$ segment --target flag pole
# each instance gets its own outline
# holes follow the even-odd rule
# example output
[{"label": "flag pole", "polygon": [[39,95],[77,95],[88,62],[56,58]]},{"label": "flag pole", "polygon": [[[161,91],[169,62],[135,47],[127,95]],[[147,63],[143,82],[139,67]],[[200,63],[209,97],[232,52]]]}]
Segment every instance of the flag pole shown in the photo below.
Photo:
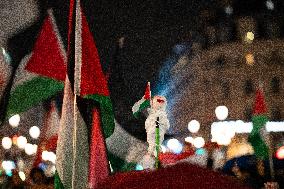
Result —
[{"label": "flag pole", "polygon": [[77,113],[76,109],[77,111],[76,105],[77,107],[77,96],[78,95],[74,94],[74,103],[73,108],[74,112],[73,117],[74,124],[73,133],[72,141],[73,147],[73,157],[72,174],[72,189],[76,188],[75,187],[75,170],[74,172],[75,165],[74,165],[76,162],[76,149],[77,133]]},{"label": "flag pole", "polygon": [[[159,159],[160,142],[160,132],[159,128],[160,130],[159,125],[160,127],[159,122],[159,117],[157,117],[157,119],[155,123],[156,123],[155,136],[156,150],[155,148],[156,152],[155,165],[156,170],[157,169],[158,169],[160,164]],[[150,83],[149,81],[147,85],[149,86],[150,89]],[[151,99],[151,89],[150,91],[150,101]],[[150,104],[150,109],[151,107],[151,102]]]},{"label": "flag pole", "polygon": [[155,164],[155,168],[158,169],[159,167],[159,155],[160,141],[159,126],[159,117],[157,117],[156,124],[156,153]]},{"label": "flag pole", "polygon": [[[266,125],[265,123],[265,127],[264,129],[266,134],[265,135],[265,139],[267,144],[268,142],[268,149],[269,161],[270,175],[272,180],[276,179],[275,178],[275,174],[273,160],[273,155],[272,148],[271,137],[269,132],[266,132]],[[260,80],[259,83],[259,88],[264,94],[264,89],[263,85],[264,87],[263,81]]]}]

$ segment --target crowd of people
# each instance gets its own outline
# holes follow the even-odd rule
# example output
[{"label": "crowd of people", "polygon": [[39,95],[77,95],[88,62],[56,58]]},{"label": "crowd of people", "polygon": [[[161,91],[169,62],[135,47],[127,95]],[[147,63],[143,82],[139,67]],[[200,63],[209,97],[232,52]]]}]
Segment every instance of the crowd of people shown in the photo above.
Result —
[{"label": "crowd of people", "polygon": [[12,175],[10,176],[3,175],[2,182],[1,184],[0,182],[0,188],[3,189],[53,189],[54,187],[54,181],[53,177],[46,177],[42,169],[38,168],[33,168],[30,172],[30,174],[28,178],[24,181],[21,179],[19,174],[17,170],[13,170]]},{"label": "crowd of people", "polygon": [[[269,161],[264,161],[256,159],[254,155],[246,155],[248,156],[244,156],[236,158],[235,158],[225,163],[225,164],[222,168],[217,171],[219,171],[232,177],[238,181],[252,188],[259,189],[266,188],[264,189],[271,188],[276,189],[280,188],[284,188],[284,174],[283,170],[284,170],[281,166],[277,165],[277,167],[274,167],[273,172],[273,176],[272,176],[270,167],[269,166]],[[278,160],[278,165],[279,163],[283,164],[284,163],[279,161]],[[210,167],[210,162],[208,164]]]}]

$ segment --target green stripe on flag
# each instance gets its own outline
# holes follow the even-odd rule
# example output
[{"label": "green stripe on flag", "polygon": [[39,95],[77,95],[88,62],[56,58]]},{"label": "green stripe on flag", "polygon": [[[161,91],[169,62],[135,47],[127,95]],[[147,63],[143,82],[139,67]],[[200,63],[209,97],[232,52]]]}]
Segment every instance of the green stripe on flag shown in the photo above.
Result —
[{"label": "green stripe on flag", "polygon": [[7,112],[7,116],[11,116],[11,115],[23,112],[45,100],[63,90],[64,84],[61,82],[45,77],[37,77],[27,81],[16,87],[14,91],[12,91],[10,96],[9,101]]},{"label": "green stripe on flag", "polygon": [[261,159],[267,159],[269,156],[269,149],[266,143],[265,144],[265,140],[261,134],[261,129],[265,129],[265,124],[266,124],[268,120],[267,116],[263,115],[255,115],[257,116],[253,116],[252,121],[253,125],[253,129],[249,136],[249,141],[252,145],[253,146],[256,157],[260,158]]},{"label": "green stripe on flag", "polygon": [[139,107],[138,111],[134,112],[133,116],[134,114],[134,117],[138,118],[140,113],[147,108],[150,107],[150,100],[146,100],[142,103],[141,104]]},{"label": "green stripe on flag", "polygon": [[150,101],[149,100],[145,100],[140,106],[138,111],[140,111],[140,112],[149,107],[150,107]]},{"label": "green stripe on flag", "polygon": [[54,188],[57,189],[64,189],[64,187],[58,174],[56,170],[54,177]]},{"label": "green stripe on flag", "polygon": [[98,102],[99,102],[100,106],[101,113],[101,117],[104,134],[104,137],[107,138],[113,134],[115,125],[114,122],[114,117],[112,104],[111,100],[109,96],[105,96],[99,95],[95,94],[97,95],[87,95],[83,98],[90,99],[92,99]]},{"label": "green stripe on flag", "polygon": [[137,164],[133,162],[129,162],[129,163],[115,155],[110,152],[108,152],[108,158],[111,164],[112,168],[114,172],[122,172],[131,171],[135,170]]}]

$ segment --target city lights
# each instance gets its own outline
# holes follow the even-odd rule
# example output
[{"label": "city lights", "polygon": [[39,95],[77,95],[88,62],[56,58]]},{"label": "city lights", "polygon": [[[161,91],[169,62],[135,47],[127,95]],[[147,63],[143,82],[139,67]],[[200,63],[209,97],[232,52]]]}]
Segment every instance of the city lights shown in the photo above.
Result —
[{"label": "city lights", "polygon": [[2,168],[7,171],[7,170],[11,170],[15,168],[16,167],[14,162],[9,160],[10,161],[3,161],[2,164]]},{"label": "city lights", "polygon": [[26,144],[27,144],[27,140],[26,137],[20,136],[17,138],[17,146],[22,149],[24,149]]},{"label": "city lights", "polygon": [[284,146],[280,147],[276,152],[276,155],[277,159],[284,159]]},{"label": "city lights", "polygon": [[20,121],[20,115],[19,114],[15,114],[17,115],[12,115],[14,116],[10,117],[9,122],[10,125],[14,128],[18,126]]},{"label": "city lights", "polygon": [[274,5],[273,1],[269,0],[266,1],[266,6],[268,10],[274,10]]},{"label": "city lights", "polygon": [[254,39],[254,33],[252,32],[247,32],[246,37],[247,41],[253,41]]},{"label": "city lights", "polygon": [[[240,120],[236,120],[238,121],[228,121],[216,122],[212,123],[211,128],[212,142],[216,142],[223,145],[228,143],[235,134],[236,133],[250,133],[252,130],[253,126],[252,122],[244,122]],[[267,132],[284,132],[284,122],[267,122],[265,126]]]},{"label": "city lights", "polygon": [[227,6],[226,8],[225,6],[225,13],[229,15],[232,15],[233,13],[233,8],[231,6]]},{"label": "city lights", "polygon": [[221,121],[226,119],[228,116],[228,108],[225,106],[218,106],[215,110],[216,117],[220,120],[221,120]]},{"label": "city lights", "polygon": [[255,63],[254,56],[253,54],[249,53],[247,55],[246,53],[245,59],[246,57],[246,61],[248,65],[253,65]]},{"label": "city lights", "polygon": [[193,137],[187,137],[186,136],[185,141],[191,144],[195,141],[194,140]]},{"label": "city lights", "polygon": [[182,152],[183,147],[181,143],[176,139],[171,139],[169,140],[168,141],[166,145],[167,145],[167,146],[170,150],[171,151],[174,153],[178,154]]},{"label": "city lights", "polygon": [[165,153],[167,150],[167,148],[163,145],[161,145],[161,149],[162,153]]},{"label": "city lights", "polygon": [[24,180],[25,182],[26,178],[25,173],[21,171],[19,172],[19,176],[23,182]]},{"label": "city lights", "polygon": [[40,134],[40,129],[36,126],[34,126],[30,128],[29,133],[32,138],[37,139],[38,138]]},{"label": "city lights", "polygon": [[36,153],[37,149],[37,145],[33,144],[35,145],[28,143],[25,145],[25,153],[28,155],[32,155]]},{"label": "city lights", "polygon": [[200,137],[196,137],[193,142],[193,145],[197,148],[201,148],[205,145],[205,141],[204,138]]},{"label": "city lights", "polygon": [[2,145],[4,149],[10,149],[12,146],[12,142],[11,138],[7,137],[4,137],[2,140]]},{"label": "city lights", "polygon": [[56,158],[56,154],[54,152],[44,151],[42,153],[42,159],[45,161],[49,161],[55,164]]},{"label": "city lights", "polygon": [[196,120],[193,120],[189,122],[188,125],[188,130],[192,133],[197,133],[199,131],[200,127],[200,123]]}]

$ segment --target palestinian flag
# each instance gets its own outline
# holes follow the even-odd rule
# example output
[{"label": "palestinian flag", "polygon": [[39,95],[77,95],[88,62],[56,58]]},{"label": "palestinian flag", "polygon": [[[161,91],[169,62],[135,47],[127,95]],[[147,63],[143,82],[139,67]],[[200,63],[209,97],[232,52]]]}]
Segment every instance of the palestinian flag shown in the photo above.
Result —
[{"label": "palestinian flag", "polygon": [[11,91],[7,111],[7,116],[9,117],[15,114],[23,112],[55,95],[59,92],[63,90],[66,70],[66,57],[63,46],[60,39],[54,18],[51,10],[50,9],[44,21],[33,48],[32,53],[23,58],[16,72],[16,74]]},{"label": "palestinian flag", "polygon": [[45,151],[50,151],[54,152],[56,151],[56,147],[60,122],[60,118],[58,110],[56,106],[56,102],[55,100],[51,100],[51,101],[44,103],[45,107],[44,117],[43,124],[41,131],[41,134],[39,140],[38,148],[35,160],[33,166],[36,167],[42,162],[42,152]]},{"label": "palestinian flag", "polygon": [[99,182],[107,178],[110,173],[110,170],[105,142],[105,138],[109,137],[113,133],[114,127],[114,118],[106,78],[102,70],[97,49],[85,15],[79,0],[70,0],[68,42],[68,68],[65,84],[62,112],[62,116],[60,122],[60,127],[57,146],[57,157],[56,168],[58,173],[55,177],[55,188],[71,188],[75,189],[86,188],[95,188]]},{"label": "palestinian flag", "polygon": [[266,107],[264,95],[262,89],[258,89],[256,93],[256,96],[254,108],[252,120],[253,126],[253,128],[249,136],[249,141],[253,147],[255,155],[259,158],[262,159],[267,159],[269,156],[269,148],[267,145],[267,134],[265,130],[265,126],[268,121],[267,115],[267,109]]},{"label": "palestinian flag", "polygon": [[150,107],[151,93],[150,86],[150,82],[148,82],[147,85],[144,96],[137,102],[136,102],[132,108],[133,115],[136,117],[138,117],[139,113],[140,113],[147,108]]}]

